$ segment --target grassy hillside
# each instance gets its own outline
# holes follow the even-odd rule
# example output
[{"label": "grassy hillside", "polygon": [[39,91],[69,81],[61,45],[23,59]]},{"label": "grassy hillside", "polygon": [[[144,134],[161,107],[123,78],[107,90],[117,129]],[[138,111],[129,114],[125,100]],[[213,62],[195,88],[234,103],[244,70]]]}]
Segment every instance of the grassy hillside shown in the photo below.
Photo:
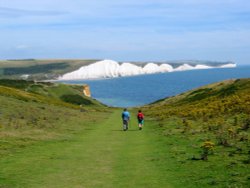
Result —
[{"label": "grassy hillside", "polygon": [[239,187],[248,188],[250,184],[249,168],[250,158],[249,125],[250,79],[241,79],[237,80],[231,80],[202,87],[183,94],[156,102],[141,108],[146,116],[143,130],[138,130],[136,115],[136,109],[130,109],[131,119],[128,131],[122,131],[121,118],[122,109],[109,108],[91,99],[82,96],[81,86],[17,80],[0,80],[0,187],[117,187],[185,187],[189,188],[198,187],[217,187],[221,188],[228,187]]},{"label": "grassy hillside", "polygon": [[158,117],[166,118],[171,116],[175,116],[185,118],[194,119],[192,120],[201,119],[207,121],[210,119],[217,119],[221,117],[225,117],[225,118],[239,114],[249,114],[250,112],[249,104],[250,100],[249,91],[250,93],[250,79],[239,79],[237,80],[230,80],[206,86],[200,88],[180,95],[156,102],[148,107],[152,109],[153,114]]},{"label": "grassy hillside", "polygon": [[58,139],[62,137],[68,136],[72,133],[85,128],[81,126],[84,122],[96,121],[92,118],[101,116],[106,113],[107,109],[106,107],[95,100],[84,96],[81,92],[82,87],[77,85],[69,85],[46,83],[36,83],[32,81],[12,80],[0,80],[0,150],[0,156],[11,153],[17,149],[35,143],[36,141],[43,140]]},{"label": "grassy hillside", "polygon": [[[46,103],[60,103],[65,102],[70,104],[79,105],[85,106],[90,105],[102,106],[103,105],[99,102],[91,98],[83,96],[83,86],[81,85],[67,85],[59,83],[42,82],[38,82],[21,80],[12,80],[2,79],[1,81],[0,79],[0,84],[1,94],[3,95],[10,96],[15,96],[18,98],[22,98],[29,101],[29,97],[32,98],[32,97],[38,100],[39,99],[45,101],[49,101]],[[24,98],[25,95],[29,95],[30,96],[28,97]]]},{"label": "grassy hillside", "polygon": [[72,60],[62,59],[52,60],[54,59],[48,60],[42,60],[31,59],[27,60],[4,60],[0,61],[0,79],[6,78],[10,79],[18,79],[22,78],[23,75],[31,75],[27,78],[30,80],[37,80],[54,79],[58,77],[58,76],[75,70],[83,66],[98,61],[96,60]]},{"label": "grassy hillside", "polygon": [[[199,175],[190,177],[195,181],[199,178],[205,178],[204,180],[213,185],[221,187],[248,187],[250,184],[249,168],[250,170],[250,109],[250,79],[238,79],[236,80],[230,80],[205,86],[176,96],[161,100],[146,106],[143,109],[147,116],[151,117],[157,120],[159,129],[160,129],[166,143],[172,145],[169,153],[184,163],[182,169],[189,168],[190,172],[201,174]],[[197,169],[194,165],[201,165],[200,161],[207,161],[206,169]],[[205,174],[206,178],[200,175]]]}]

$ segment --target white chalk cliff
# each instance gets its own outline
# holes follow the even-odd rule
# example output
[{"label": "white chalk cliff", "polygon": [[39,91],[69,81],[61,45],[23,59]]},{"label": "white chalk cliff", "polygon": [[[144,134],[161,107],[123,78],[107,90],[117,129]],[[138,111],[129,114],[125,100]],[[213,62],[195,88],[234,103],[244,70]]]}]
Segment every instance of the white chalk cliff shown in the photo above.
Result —
[{"label": "white chalk cliff", "polygon": [[118,62],[111,60],[104,60],[88,65],[89,66],[84,66],[77,70],[63,75],[58,78],[60,80],[65,80],[88,79],[93,79],[110,78],[127,76],[131,76],[145,74],[163,73],[168,72],[178,71],[193,70],[198,69],[221,68],[231,68],[236,67],[236,64],[231,63],[215,67],[211,66],[203,65],[197,64],[199,65],[192,66],[188,64],[184,64],[177,67],[178,68],[174,68],[169,64],[163,64],[149,63],[142,67],[141,66],[130,63],[125,63],[119,64]]}]

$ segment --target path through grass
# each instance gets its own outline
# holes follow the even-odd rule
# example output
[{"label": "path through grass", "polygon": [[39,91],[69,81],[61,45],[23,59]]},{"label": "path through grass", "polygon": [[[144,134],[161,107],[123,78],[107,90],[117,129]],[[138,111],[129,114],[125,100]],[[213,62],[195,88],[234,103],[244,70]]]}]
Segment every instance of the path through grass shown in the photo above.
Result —
[{"label": "path through grass", "polygon": [[141,131],[138,130],[135,118],[131,120],[131,125],[127,132],[122,131],[121,120],[120,115],[121,111],[117,110],[100,124],[96,125],[89,125],[83,132],[76,134],[74,138],[69,140],[49,142],[47,143],[42,142],[9,156],[0,159],[0,187],[51,187],[55,188],[70,187],[173,187],[169,184],[168,175],[165,166],[163,170],[159,157],[165,152],[157,146],[158,142],[156,133],[150,129],[150,125],[146,125],[145,129]]}]

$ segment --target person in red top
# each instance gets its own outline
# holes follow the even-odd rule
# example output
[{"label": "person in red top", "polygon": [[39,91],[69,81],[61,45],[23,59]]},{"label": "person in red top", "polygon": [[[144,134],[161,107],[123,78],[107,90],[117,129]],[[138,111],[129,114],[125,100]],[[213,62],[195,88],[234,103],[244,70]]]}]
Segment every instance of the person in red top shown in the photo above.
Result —
[{"label": "person in red top", "polygon": [[140,111],[142,110],[139,110],[137,116],[138,122],[139,130],[142,130],[142,127],[144,123],[144,114]]}]

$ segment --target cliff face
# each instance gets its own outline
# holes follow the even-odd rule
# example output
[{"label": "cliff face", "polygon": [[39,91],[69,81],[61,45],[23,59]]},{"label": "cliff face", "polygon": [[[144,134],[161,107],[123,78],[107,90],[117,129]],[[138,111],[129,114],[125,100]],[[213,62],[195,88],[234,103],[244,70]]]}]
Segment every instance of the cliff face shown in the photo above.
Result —
[{"label": "cliff face", "polygon": [[140,65],[131,63],[121,63],[111,60],[102,60],[104,61],[99,61],[86,66],[84,66],[79,69],[72,72],[67,73],[63,75],[58,78],[60,80],[67,80],[82,79],[111,78],[127,76],[132,76],[145,74],[166,73],[166,72],[181,71],[201,69],[218,68],[227,68],[236,67],[236,64],[230,64],[228,63],[224,64],[220,64],[218,63],[213,66],[208,65],[204,64],[189,64],[185,63],[183,64],[179,64],[175,67],[170,64],[164,63],[158,64],[160,63],[145,63],[144,65]]},{"label": "cliff face", "polygon": [[83,92],[85,96],[90,97],[91,97],[91,94],[89,85],[84,85],[83,88]]}]

